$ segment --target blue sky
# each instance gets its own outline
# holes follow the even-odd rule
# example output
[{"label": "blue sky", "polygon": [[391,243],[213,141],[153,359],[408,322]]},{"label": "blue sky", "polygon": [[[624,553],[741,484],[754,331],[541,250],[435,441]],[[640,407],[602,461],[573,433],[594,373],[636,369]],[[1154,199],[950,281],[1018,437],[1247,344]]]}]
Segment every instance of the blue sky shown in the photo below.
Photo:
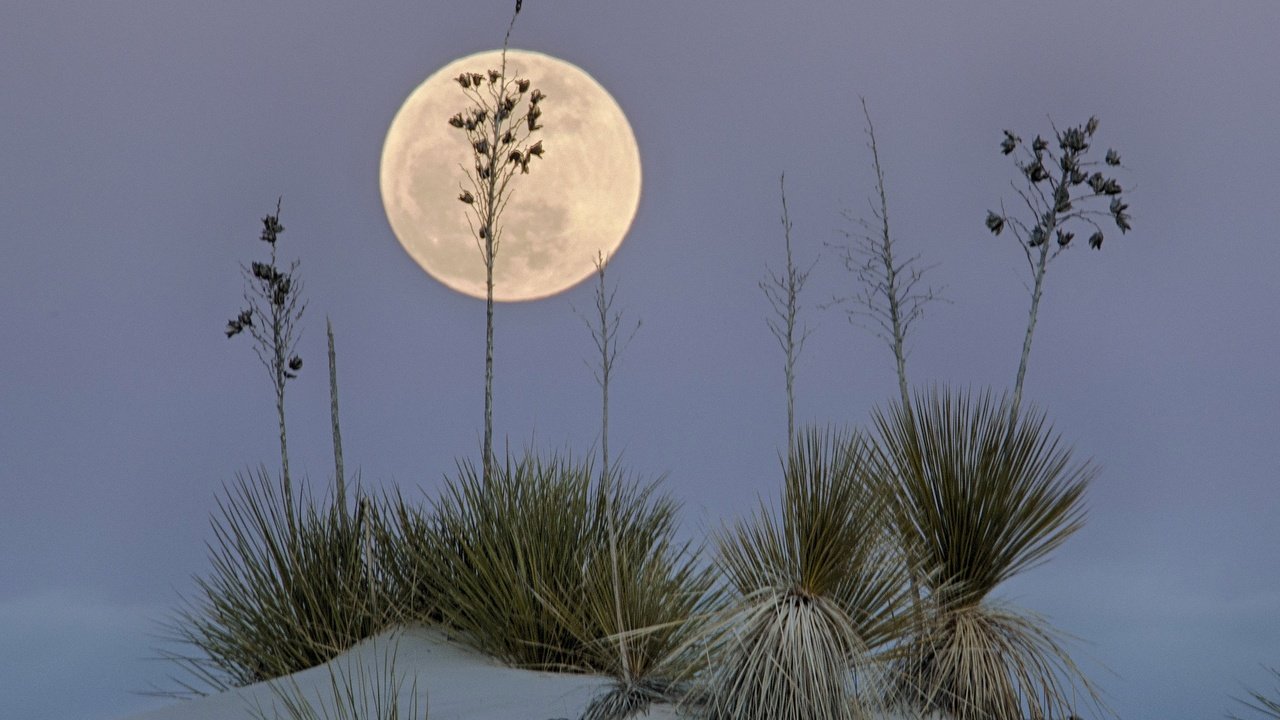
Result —
[{"label": "blue sky", "polygon": [[[911,383],[1003,389],[1012,385],[1026,315],[1025,262],[1009,237],[992,238],[981,224],[987,209],[1012,196],[1013,166],[997,150],[1003,127],[1028,137],[1099,116],[1098,142],[1121,150],[1135,230],[1109,236],[1101,253],[1074,247],[1051,267],[1025,391],[1069,442],[1104,469],[1088,493],[1089,521],[1048,563],[1012,581],[999,593],[1077,636],[1080,659],[1123,718],[1219,718],[1246,685],[1270,687],[1260,664],[1280,665],[1280,423],[1277,181],[1280,5],[1273,2],[696,2],[609,3],[527,0],[511,44],[565,58],[594,75],[627,112],[640,146],[646,184],[634,226],[610,268],[622,310],[643,321],[612,386],[611,445],[640,476],[666,476],[692,534],[716,528],[777,492],[785,419],[781,356],[763,321],[768,307],[755,283],[782,259],[777,175],[785,170],[797,257],[818,262],[802,302],[813,333],[798,366],[798,420],[859,427],[897,391],[889,352],[873,337],[817,304],[850,292],[852,280],[825,242],[841,241],[845,208],[860,214],[874,185],[857,97],[865,96],[876,123],[894,230],[903,250],[921,254],[952,303],[932,306],[912,336]],[[383,136],[401,102],[427,75],[455,58],[501,44],[508,3],[165,2],[8,0],[0,14],[0,488],[0,695],[16,718],[114,718],[157,705],[130,692],[166,682],[152,634],[207,565],[204,546],[217,496],[239,471],[278,459],[270,384],[248,347],[221,334],[242,294],[238,263],[259,257],[258,220],[283,195],[283,254],[300,259],[310,305],[299,350],[308,364],[287,395],[292,466],[318,489],[330,480],[323,318],[331,316],[337,335],[346,460],[369,485],[432,493],[458,457],[477,456],[482,423],[484,306],[431,280],[398,245],[384,217],[376,181]],[[589,285],[556,297],[497,310],[495,432],[513,445],[586,452],[597,436],[597,389],[586,366],[592,340],[573,309],[592,302]]]}]

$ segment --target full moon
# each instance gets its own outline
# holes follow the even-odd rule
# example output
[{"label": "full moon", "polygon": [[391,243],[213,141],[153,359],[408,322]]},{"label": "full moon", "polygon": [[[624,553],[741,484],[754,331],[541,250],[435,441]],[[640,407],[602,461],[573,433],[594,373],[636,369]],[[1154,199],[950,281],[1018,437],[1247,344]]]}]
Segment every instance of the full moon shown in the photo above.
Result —
[{"label": "full moon", "polygon": [[[499,220],[502,234],[494,265],[494,299],[519,302],[552,296],[577,284],[594,272],[598,253],[608,258],[623,241],[638,208],[641,186],[639,147],[624,113],[608,92],[585,71],[567,62],[537,52],[507,50],[506,76],[526,78],[547,97],[540,102],[542,127],[530,139],[542,141],[546,154],[531,164],[528,174],[516,173],[510,185],[511,197]],[[436,71],[409,95],[388,129],[381,160],[380,181],[382,200],[391,228],[405,250],[426,272],[451,289],[479,298],[486,297],[484,264],[478,242],[467,220],[468,208],[457,199],[461,190],[472,188],[465,172],[475,164],[464,132],[449,125],[448,119],[472,104],[454,79],[463,72],[486,73],[501,66],[501,51],[488,51],[461,58]]]}]

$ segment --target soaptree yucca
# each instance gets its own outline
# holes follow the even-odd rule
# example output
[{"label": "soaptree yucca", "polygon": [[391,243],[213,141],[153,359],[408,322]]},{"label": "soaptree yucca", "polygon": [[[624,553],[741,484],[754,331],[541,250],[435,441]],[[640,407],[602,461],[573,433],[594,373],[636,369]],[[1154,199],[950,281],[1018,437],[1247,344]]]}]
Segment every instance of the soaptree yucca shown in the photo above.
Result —
[{"label": "soaptree yucca", "polygon": [[618,679],[616,691],[603,695],[592,717],[611,717],[607,707],[643,706],[650,700],[669,697],[675,684],[691,675],[689,652],[693,623],[706,603],[710,581],[708,573],[696,565],[694,553],[675,539],[678,505],[651,483],[641,483],[612,475],[601,483],[590,462],[557,455],[544,459],[528,451],[521,457],[495,464],[488,481],[465,460],[447,480],[432,513],[423,513],[394,498],[382,535],[385,547],[401,561],[387,564],[393,595],[409,609],[410,617],[445,624],[477,648],[512,665],[537,669],[603,673]]},{"label": "soaptree yucca", "polygon": [[163,653],[190,674],[191,681],[179,681],[183,690],[173,694],[203,694],[206,690],[221,691],[288,675],[327,661],[387,626],[394,617],[381,589],[382,579],[370,571],[366,541],[366,517],[351,518],[346,507],[315,501],[304,486],[290,511],[271,476],[263,469],[251,476],[241,476],[228,488],[211,523],[215,538],[209,545],[211,567],[207,576],[195,578],[195,598],[187,600],[166,628],[168,638],[193,650],[195,654]]},{"label": "soaptree yucca", "polygon": [[890,503],[902,556],[925,598],[909,635],[899,644],[892,698],[914,710],[939,711],[954,718],[1059,718],[1072,714],[1077,685],[1098,708],[1098,695],[1064,650],[1052,628],[1036,616],[993,603],[989,595],[1002,582],[1042,560],[1083,524],[1083,493],[1096,471],[1089,463],[1074,462],[1071,453],[1036,410],[1012,413],[1009,400],[938,389],[915,396],[913,409],[899,406],[875,414],[877,474],[890,486]]},{"label": "soaptree yucca", "polygon": [[860,717],[878,697],[873,652],[899,635],[905,598],[903,564],[895,560],[887,535],[885,498],[871,475],[866,443],[859,435],[804,428],[783,464],[784,484],[781,508],[776,514],[762,508],[753,518],[739,524],[721,538],[718,562],[735,596],[720,620],[711,624],[713,662],[704,699],[710,717],[773,720],[784,718],[828,719]]}]

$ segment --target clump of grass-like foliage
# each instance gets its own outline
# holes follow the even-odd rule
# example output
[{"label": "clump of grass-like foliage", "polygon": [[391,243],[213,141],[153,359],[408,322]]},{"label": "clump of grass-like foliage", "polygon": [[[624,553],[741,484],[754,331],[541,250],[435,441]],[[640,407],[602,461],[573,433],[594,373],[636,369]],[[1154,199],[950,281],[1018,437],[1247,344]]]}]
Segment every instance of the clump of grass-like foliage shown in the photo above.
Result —
[{"label": "clump of grass-like foliage", "polygon": [[275,697],[269,715],[259,702],[252,707],[253,718],[260,720],[342,720],[427,720],[428,714],[425,708],[419,716],[417,700],[418,692],[416,676],[410,686],[409,692],[410,700],[402,714],[400,701],[405,679],[396,669],[396,648],[382,649],[383,662],[370,668],[353,657],[344,662],[336,661],[327,666],[329,680],[328,693],[323,692],[314,702],[293,678],[278,681],[270,686]]},{"label": "clump of grass-like foliage", "polygon": [[876,414],[878,474],[891,484],[891,507],[902,552],[915,584],[927,601],[918,606],[914,626],[900,646],[892,699],[905,708],[957,718],[1058,718],[1073,715],[1076,686],[1099,708],[1099,696],[1059,643],[1056,633],[1041,618],[992,603],[988,595],[1003,581],[1042,560],[1083,524],[1083,492],[1096,471],[1089,463],[1072,462],[1071,452],[1046,424],[1043,413],[1017,409],[1009,401],[935,389],[930,395],[918,394],[911,408],[898,406]]},{"label": "clump of grass-like foliage", "polygon": [[556,455],[545,460],[528,451],[514,462],[495,463],[487,484],[471,463],[461,462],[429,514],[392,497],[387,526],[383,528],[384,556],[397,556],[399,564],[391,571],[393,596],[407,599],[409,617],[444,624],[480,650],[513,665],[538,669],[609,674],[619,680],[619,687],[595,704],[602,718],[671,694],[671,684],[688,674],[688,654],[681,653],[693,632],[692,620],[705,605],[711,583],[708,572],[698,569],[688,547],[674,540],[678,506],[673,500],[656,494],[657,485],[610,478],[597,483],[591,464]]},{"label": "clump of grass-like foliage", "polygon": [[166,628],[169,638],[194,650],[194,654],[165,653],[193,677],[188,681],[179,680],[183,694],[203,694],[206,690],[221,691],[283,676],[326,662],[384,627],[391,621],[391,609],[377,586],[381,583],[367,564],[365,523],[372,518],[355,518],[337,502],[321,508],[308,492],[299,493],[291,518],[270,475],[264,469],[249,477],[238,476],[212,521],[215,540],[208,546],[212,568],[208,577],[196,577],[197,597],[186,602]]},{"label": "clump of grass-like foliage", "polygon": [[602,477],[596,491],[595,512],[604,514],[606,537],[597,539],[584,570],[580,597],[561,597],[559,615],[583,648],[583,668],[612,676],[615,685],[590,703],[582,720],[619,720],[648,707],[652,701],[674,700],[684,682],[701,669],[705,656],[692,650],[700,626],[715,600],[711,568],[697,565],[696,552],[675,540],[678,505],[666,496],[653,498],[656,487],[622,479],[612,472]]},{"label": "clump of grass-like foliage", "polygon": [[[1270,696],[1255,690],[1249,690],[1250,700],[1237,700],[1250,710],[1259,714],[1263,717],[1272,720],[1280,720],[1280,686],[1277,686],[1276,693]],[[1280,672],[1274,668],[1268,668],[1270,673],[1280,680]],[[1241,720],[1236,714],[1227,715],[1234,720]]]},{"label": "clump of grass-like foliage", "polygon": [[866,446],[861,436],[809,428],[801,433],[784,464],[784,486],[781,511],[776,516],[764,509],[748,522],[740,523],[720,541],[719,565],[736,595],[721,619],[710,626],[712,661],[702,702],[709,718],[753,720],[834,720],[864,716],[879,698],[874,650],[898,636],[905,599],[905,576],[888,540],[884,498],[870,473]]}]

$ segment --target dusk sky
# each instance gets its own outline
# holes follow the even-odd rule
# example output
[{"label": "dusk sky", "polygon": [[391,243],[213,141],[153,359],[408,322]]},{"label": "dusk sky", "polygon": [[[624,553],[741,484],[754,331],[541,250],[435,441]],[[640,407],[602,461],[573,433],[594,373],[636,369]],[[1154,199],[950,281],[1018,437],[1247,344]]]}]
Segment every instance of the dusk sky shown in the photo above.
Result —
[{"label": "dusk sky", "polygon": [[[684,505],[685,530],[698,539],[778,494],[786,432],[782,356],[764,321],[769,307],[756,282],[783,262],[778,177],[785,170],[796,257],[814,266],[800,316],[814,330],[797,366],[797,420],[858,428],[897,394],[890,352],[877,338],[820,305],[856,289],[834,249],[875,188],[858,96],[865,97],[875,123],[899,251],[919,254],[950,303],[931,305],[911,336],[910,383],[1002,391],[1012,387],[1029,305],[1026,262],[1012,238],[986,232],[985,211],[1013,198],[1017,170],[998,150],[1004,127],[1028,138],[1098,116],[1097,144],[1120,151],[1134,230],[1109,233],[1100,253],[1079,242],[1051,265],[1024,392],[1077,452],[1103,469],[1089,490],[1087,524],[1044,564],[1002,586],[997,594],[1076,636],[1072,652],[1122,718],[1220,718],[1247,688],[1275,689],[1263,665],[1280,666],[1280,292],[1280,201],[1280,4],[1273,0],[1096,2],[793,2],[525,0],[510,45],[560,57],[590,72],[623,107],[639,144],[644,181],[638,216],[608,272],[625,317],[643,320],[611,387],[610,448],[637,477],[658,478]],[[0,13],[0,674],[0,716],[33,720],[113,719],[167,703],[134,692],[169,687],[170,665],[155,659],[159,627],[208,568],[209,517],[236,474],[279,463],[272,386],[245,338],[226,339],[222,328],[242,305],[240,263],[263,259],[259,220],[283,196],[281,258],[299,260],[309,306],[299,351],[306,364],[286,395],[292,469],[319,493],[332,482],[324,319],[335,326],[346,464],[372,489],[397,487],[426,501],[460,458],[478,458],[483,425],[484,303],[441,286],[410,259],[390,230],[378,191],[379,160],[388,126],[408,93],[452,59],[501,46],[511,3],[4,0]],[[578,314],[593,302],[590,283],[544,300],[497,307],[494,421],[498,444],[587,454],[598,437],[599,393],[585,361],[595,348]]]}]

